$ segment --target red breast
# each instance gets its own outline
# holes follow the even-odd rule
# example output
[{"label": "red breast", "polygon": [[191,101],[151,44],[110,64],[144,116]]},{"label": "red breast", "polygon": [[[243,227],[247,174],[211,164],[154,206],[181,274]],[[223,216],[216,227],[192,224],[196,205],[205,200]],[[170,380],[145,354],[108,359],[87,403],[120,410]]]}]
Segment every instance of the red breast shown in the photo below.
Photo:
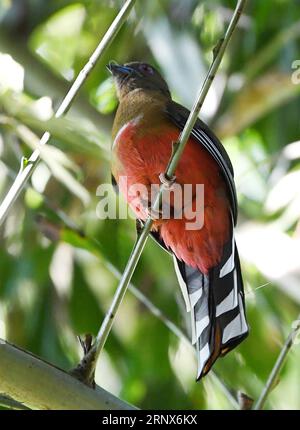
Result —
[{"label": "red breast", "polygon": [[[153,229],[158,230],[164,242],[175,254],[179,258],[192,267],[197,267],[204,273],[217,264],[221,258],[224,243],[229,239],[229,204],[224,181],[218,166],[209,153],[190,137],[175,173],[177,183],[181,185],[191,184],[193,191],[193,200],[189,208],[195,212],[196,207],[196,189],[196,184],[204,184],[204,209],[204,223],[201,229],[187,230],[186,224],[194,221],[185,217],[186,207],[182,219],[159,220],[154,222]],[[145,219],[147,214],[143,209],[143,204],[149,195],[151,184],[159,184],[159,174],[165,171],[172,149],[172,143],[178,139],[179,131],[176,127],[166,121],[156,126],[146,127],[142,117],[137,116],[135,120],[130,121],[121,128],[115,138],[113,146],[113,174],[119,184],[120,191],[124,194],[128,203],[138,218]],[[136,184],[140,184],[144,187],[136,187],[137,191],[128,193],[129,189],[133,189]],[[147,195],[139,191],[145,187],[148,192]],[[121,176],[126,178],[126,181],[119,180]],[[184,200],[184,187],[182,187]]]}]

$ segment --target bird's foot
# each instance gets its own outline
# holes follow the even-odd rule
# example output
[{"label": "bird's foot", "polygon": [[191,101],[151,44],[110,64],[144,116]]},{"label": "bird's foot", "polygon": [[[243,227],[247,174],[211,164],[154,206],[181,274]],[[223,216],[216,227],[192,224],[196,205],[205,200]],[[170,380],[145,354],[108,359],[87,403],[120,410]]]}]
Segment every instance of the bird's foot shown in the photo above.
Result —
[{"label": "bird's foot", "polygon": [[161,183],[166,189],[170,190],[172,189],[174,184],[176,180],[176,176],[174,175],[173,174],[172,178],[168,178],[165,173],[161,173],[160,172],[159,177]]},{"label": "bird's foot", "polygon": [[92,388],[95,388],[95,383],[94,379],[95,373],[95,351],[93,350],[92,343],[93,339],[90,334],[86,334],[84,339],[78,336],[79,341],[83,351],[84,355],[79,364],[73,369],[68,372],[74,377],[87,385]]}]

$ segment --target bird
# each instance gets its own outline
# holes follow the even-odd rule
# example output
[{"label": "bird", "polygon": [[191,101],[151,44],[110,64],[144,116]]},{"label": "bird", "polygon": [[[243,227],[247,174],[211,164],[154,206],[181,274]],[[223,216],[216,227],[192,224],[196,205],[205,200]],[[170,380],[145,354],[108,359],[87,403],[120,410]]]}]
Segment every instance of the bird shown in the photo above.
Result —
[{"label": "bird", "polygon": [[[112,127],[112,146],[111,169],[113,186],[123,195],[136,217],[138,234],[149,215],[153,220],[151,237],[172,256],[176,273],[187,311],[191,317],[191,341],[195,345],[197,356],[197,381],[208,373],[219,356],[225,355],[247,337],[249,330],[246,314],[242,273],[234,233],[238,209],[233,167],[225,148],[209,127],[198,118],[192,130],[172,179],[164,174],[174,147],[189,116],[189,110],[173,100],[167,83],[156,68],[145,62],[134,61],[120,65],[111,61],[106,67],[112,75],[119,102]],[[169,191],[169,196],[156,213],[151,212],[152,201],[150,197],[152,189],[159,186],[162,182],[166,185],[165,189]],[[183,195],[178,200],[172,190],[175,185],[181,187]],[[200,219],[202,214],[202,223],[195,222],[193,228],[187,228],[188,221]],[[169,216],[163,215],[167,207]]]}]

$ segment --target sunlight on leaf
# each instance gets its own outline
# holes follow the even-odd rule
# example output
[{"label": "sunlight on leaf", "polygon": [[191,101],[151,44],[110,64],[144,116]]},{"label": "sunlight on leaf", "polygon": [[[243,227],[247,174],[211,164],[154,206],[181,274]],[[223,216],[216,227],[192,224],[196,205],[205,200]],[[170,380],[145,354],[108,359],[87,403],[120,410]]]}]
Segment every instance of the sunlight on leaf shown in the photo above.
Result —
[{"label": "sunlight on leaf", "polygon": [[31,48],[42,58],[49,64],[49,66],[59,73],[68,80],[73,79],[74,73],[73,64],[77,49],[77,45],[84,20],[86,15],[84,6],[79,4],[74,4],[64,8],[52,16],[32,33],[30,40]]},{"label": "sunlight on leaf", "polygon": [[216,133],[222,138],[236,134],[262,117],[271,111],[286,103],[300,93],[300,85],[293,85],[290,75],[277,72],[269,72],[240,90],[230,108],[217,122],[216,127]]},{"label": "sunlight on leaf", "polygon": [[117,103],[116,93],[112,78],[108,78],[107,80],[103,81],[93,93],[91,97],[92,102],[101,113],[105,114],[110,113],[116,109]]},{"label": "sunlight on leaf", "polygon": [[8,89],[17,92],[22,92],[24,85],[24,70],[22,66],[18,63],[8,54],[0,53],[0,93]]}]

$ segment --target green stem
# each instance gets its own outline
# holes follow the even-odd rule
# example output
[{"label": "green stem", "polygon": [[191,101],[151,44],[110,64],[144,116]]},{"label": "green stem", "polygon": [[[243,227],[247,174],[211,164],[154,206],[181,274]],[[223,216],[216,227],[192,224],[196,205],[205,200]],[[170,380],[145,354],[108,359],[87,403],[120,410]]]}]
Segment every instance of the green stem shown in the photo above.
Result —
[{"label": "green stem", "polygon": [[[169,161],[165,176],[169,178],[173,176],[191,132],[194,126],[206,96],[214,78],[223,56],[228,43],[235,28],[247,0],[238,0],[236,8],[225,35],[218,45],[214,53],[213,61],[210,67],[205,80],[199,91],[194,104],[184,128],[179,138],[178,143]],[[91,350],[86,358],[90,366],[89,372],[90,377],[94,372],[99,355],[103,348],[113,325],[116,314],[132,278],[134,272],[149,235],[153,222],[152,218],[148,218],[134,247],[114,296],[112,303],[104,319]],[[163,191],[164,185],[162,184],[159,191],[152,208],[154,212],[159,209]]]},{"label": "green stem", "polygon": [[[110,45],[117,34],[125,22],[130,12],[134,5],[136,0],[127,0],[91,56],[88,61],[79,74],[61,103],[55,115],[56,119],[62,116],[67,112],[83,84],[99,59]],[[29,158],[27,164],[19,173],[4,199],[0,207],[0,225],[2,224],[9,212],[13,204],[24,187],[40,159],[40,150],[36,149]],[[43,145],[47,144],[51,136],[49,132],[45,132],[40,140],[39,145]]]},{"label": "green stem", "polygon": [[256,410],[261,410],[266,402],[267,398],[274,386],[281,370],[285,360],[294,343],[295,338],[296,338],[300,331],[300,313],[296,324],[291,331],[283,347],[273,368],[261,394],[253,409]]},{"label": "green stem", "polygon": [[64,371],[5,341],[0,339],[0,393],[2,393],[0,400],[3,404],[3,393],[18,402],[32,409],[53,410],[127,410],[136,409],[135,407],[125,402],[98,386],[94,390],[88,387]]}]

